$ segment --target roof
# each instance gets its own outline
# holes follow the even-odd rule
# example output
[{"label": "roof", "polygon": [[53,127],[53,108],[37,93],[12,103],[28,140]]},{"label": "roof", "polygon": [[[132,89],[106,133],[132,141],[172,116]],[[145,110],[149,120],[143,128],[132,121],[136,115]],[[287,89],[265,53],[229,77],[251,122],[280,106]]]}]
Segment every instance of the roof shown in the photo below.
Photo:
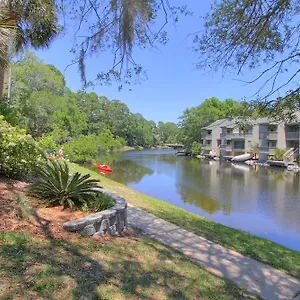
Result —
[{"label": "roof", "polygon": [[202,128],[203,129],[208,130],[212,130],[217,127],[221,125],[222,124],[227,120],[225,119],[219,119],[221,120],[216,120],[216,121],[207,126]]}]

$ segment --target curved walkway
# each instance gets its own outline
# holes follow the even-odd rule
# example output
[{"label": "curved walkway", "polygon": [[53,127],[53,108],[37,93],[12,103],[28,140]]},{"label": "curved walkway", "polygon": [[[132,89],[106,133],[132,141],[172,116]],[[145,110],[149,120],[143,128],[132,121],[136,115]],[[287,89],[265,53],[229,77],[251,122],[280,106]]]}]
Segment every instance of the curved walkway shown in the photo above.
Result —
[{"label": "curved walkway", "polygon": [[300,291],[300,280],[296,279],[269,266],[242,255],[205,239],[187,231],[173,224],[152,215],[131,205],[128,205],[128,220],[131,225],[142,230],[149,236],[158,240],[164,244],[173,248],[183,253],[204,268],[218,276],[226,278],[232,281],[241,287],[265,299],[275,300],[278,299],[295,299],[300,300],[300,296],[296,298]]}]

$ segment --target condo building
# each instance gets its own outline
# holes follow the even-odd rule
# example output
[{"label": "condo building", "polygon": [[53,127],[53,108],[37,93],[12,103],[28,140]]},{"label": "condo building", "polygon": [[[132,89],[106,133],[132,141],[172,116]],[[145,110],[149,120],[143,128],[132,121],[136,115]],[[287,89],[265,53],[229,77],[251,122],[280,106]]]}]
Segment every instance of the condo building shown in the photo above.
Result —
[{"label": "condo building", "polygon": [[255,151],[258,156],[260,161],[265,161],[272,157],[276,148],[287,149],[284,158],[287,163],[293,161],[299,157],[300,125],[300,112],[295,121],[291,123],[277,122],[267,118],[262,118],[254,120],[248,120],[247,122],[243,122],[239,119],[235,118],[231,119],[230,118],[218,120],[208,126],[202,128],[202,134],[203,154],[205,155],[229,157],[233,157],[247,153],[253,153]]}]

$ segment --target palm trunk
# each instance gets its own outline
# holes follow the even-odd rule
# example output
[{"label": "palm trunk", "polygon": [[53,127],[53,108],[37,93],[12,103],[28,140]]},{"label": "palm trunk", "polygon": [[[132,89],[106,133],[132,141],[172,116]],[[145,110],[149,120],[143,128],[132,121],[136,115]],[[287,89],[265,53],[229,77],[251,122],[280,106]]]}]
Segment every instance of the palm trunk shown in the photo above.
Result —
[{"label": "palm trunk", "polygon": [[5,71],[4,67],[1,67],[0,65],[0,99],[3,98],[4,82]]}]

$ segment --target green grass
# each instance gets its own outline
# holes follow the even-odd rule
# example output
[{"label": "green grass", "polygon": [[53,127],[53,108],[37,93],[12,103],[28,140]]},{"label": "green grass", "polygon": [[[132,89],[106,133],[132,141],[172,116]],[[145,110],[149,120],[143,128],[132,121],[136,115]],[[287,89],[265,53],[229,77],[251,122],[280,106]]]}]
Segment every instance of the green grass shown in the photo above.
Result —
[{"label": "green grass", "polygon": [[213,275],[187,259],[179,253],[149,238],[116,238],[109,242],[102,244],[90,238],[79,237],[77,242],[69,242],[64,240],[40,239],[32,235],[15,232],[0,233],[0,299],[7,299],[136,299],[256,299],[256,297],[247,293],[231,283]]},{"label": "green grass", "polygon": [[125,198],[128,202],[153,214],[161,218],[171,222],[185,229],[226,247],[265,263],[285,272],[295,277],[300,278],[300,253],[286,248],[273,242],[252,235],[242,231],[237,230],[218,224],[200,216],[189,213],[182,209],[167,203],[140,193],[122,184],[113,181],[97,173],[75,164],[70,164],[70,171],[78,171],[82,173],[90,173],[93,178],[100,179],[103,187],[108,190],[116,193]]}]

